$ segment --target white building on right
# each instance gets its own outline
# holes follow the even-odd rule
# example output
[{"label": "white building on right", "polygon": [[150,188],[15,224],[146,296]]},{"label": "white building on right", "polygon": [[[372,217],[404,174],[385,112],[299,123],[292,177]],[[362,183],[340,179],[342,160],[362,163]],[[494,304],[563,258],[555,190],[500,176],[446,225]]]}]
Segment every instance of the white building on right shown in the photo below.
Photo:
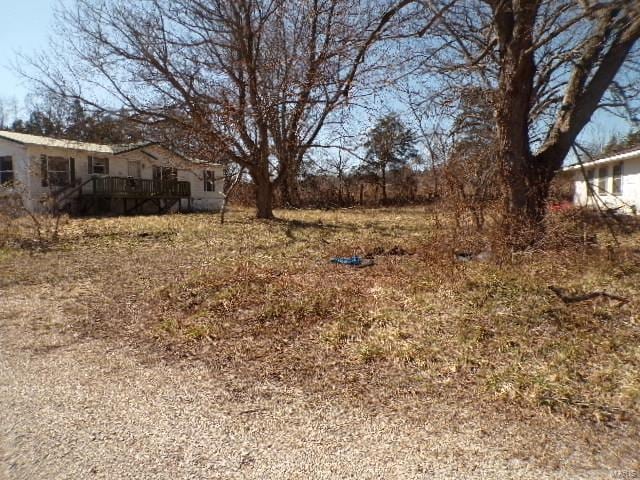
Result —
[{"label": "white building on right", "polygon": [[616,209],[621,212],[637,214],[640,210],[640,146],[591,161],[565,167],[562,171],[573,175],[574,189],[574,204],[582,206],[594,206],[598,204],[604,208]]}]

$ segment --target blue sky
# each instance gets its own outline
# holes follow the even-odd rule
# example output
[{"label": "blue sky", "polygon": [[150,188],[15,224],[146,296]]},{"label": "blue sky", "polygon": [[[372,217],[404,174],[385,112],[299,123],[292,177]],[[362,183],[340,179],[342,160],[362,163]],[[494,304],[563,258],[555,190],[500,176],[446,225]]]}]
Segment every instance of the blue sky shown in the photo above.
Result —
[{"label": "blue sky", "polygon": [[18,74],[14,72],[11,66],[15,61],[17,53],[31,54],[44,49],[48,46],[48,40],[54,19],[54,8],[59,4],[59,0],[4,0],[2,4],[2,28],[0,28],[0,97],[7,98],[15,97],[20,104],[29,91],[25,82]]},{"label": "blue sky", "polygon": [[[13,69],[12,65],[16,60],[17,54],[31,55],[48,47],[49,39],[54,22],[54,11],[63,0],[3,0],[2,5],[2,28],[0,28],[0,99],[15,99],[21,108],[24,104],[25,98],[29,92],[29,85]],[[613,132],[626,133],[629,129],[628,123],[607,114],[598,113],[582,133],[581,138],[588,141],[605,141]]]}]

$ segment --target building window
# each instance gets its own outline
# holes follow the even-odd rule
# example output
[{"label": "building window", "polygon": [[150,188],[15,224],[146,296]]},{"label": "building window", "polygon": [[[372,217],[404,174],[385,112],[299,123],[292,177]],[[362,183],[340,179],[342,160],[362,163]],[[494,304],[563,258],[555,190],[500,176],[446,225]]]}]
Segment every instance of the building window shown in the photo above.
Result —
[{"label": "building window", "polygon": [[603,194],[607,193],[608,171],[608,166],[604,166],[599,168],[598,173],[598,192],[599,194]]},{"label": "building window", "polygon": [[595,171],[594,169],[590,169],[586,171],[587,189],[587,196],[592,197],[594,192],[595,186],[594,182],[595,178]]},{"label": "building window", "polygon": [[177,169],[172,167],[153,166],[153,180],[172,181],[177,181]]},{"label": "building window", "polygon": [[214,171],[209,170],[205,170],[204,173],[204,191],[207,192],[215,192],[215,175]]},{"label": "building window", "polygon": [[141,176],[141,166],[140,161],[128,161],[128,177],[135,178],[140,178]]},{"label": "building window", "polygon": [[623,169],[623,165],[624,164],[620,163],[613,166],[612,175],[612,195],[622,195],[622,183]]},{"label": "building window", "polygon": [[14,179],[13,164],[11,156],[2,156],[0,159],[0,185],[7,185],[12,183]]},{"label": "building window", "polygon": [[75,171],[74,167],[75,163],[73,158],[58,157],[41,155],[43,176],[42,181],[43,186],[66,186],[72,184],[75,180]]},{"label": "building window", "polygon": [[88,171],[89,175],[109,175],[109,158],[101,158],[89,156],[88,160]]}]

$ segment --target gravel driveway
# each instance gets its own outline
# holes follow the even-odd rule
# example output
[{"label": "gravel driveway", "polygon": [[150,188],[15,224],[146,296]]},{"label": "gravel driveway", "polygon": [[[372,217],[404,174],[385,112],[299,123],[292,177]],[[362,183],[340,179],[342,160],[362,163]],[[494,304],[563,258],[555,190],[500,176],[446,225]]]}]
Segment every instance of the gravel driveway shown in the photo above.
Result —
[{"label": "gravel driveway", "polygon": [[309,398],[305,393],[277,384],[254,384],[228,374],[214,374],[204,366],[185,361],[178,364],[143,360],[134,347],[117,345],[101,339],[80,339],[64,329],[64,314],[57,304],[41,305],[36,316],[30,307],[33,298],[24,287],[0,290],[0,478],[15,479],[199,479],[203,478],[296,479],[407,479],[614,478],[619,473],[610,469],[569,471],[564,467],[543,469],[506,449],[527,432],[501,431],[487,432],[471,422],[439,421],[417,424],[392,413],[370,414],[362,408]]}]

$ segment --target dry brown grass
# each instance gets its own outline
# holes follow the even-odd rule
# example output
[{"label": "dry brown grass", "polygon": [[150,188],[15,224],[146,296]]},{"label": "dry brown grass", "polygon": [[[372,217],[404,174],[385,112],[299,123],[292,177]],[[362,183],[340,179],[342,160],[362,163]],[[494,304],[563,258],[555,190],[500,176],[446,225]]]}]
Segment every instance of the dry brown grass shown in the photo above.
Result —
[{"label": "dry brown grass", "polygon": [[[397,399],[401,394],[439,396],[520,411],[547,412],[577,419],[615,424],[632,422],[640,413],[640,330],[637,292],[640,279],[639,235],[624,234],[622,247],[607,246],[607,233],[599,229],[600,246],[580,245],[581,232],[574,241],[556,242],[554,248],[521,255],[507,262],[454,262],[450,256],[455,245],[442,245],[450,236],[437,229],[432,216],[420,208],[400,209],[278,212],[281,222],[253,221],[248,211],[234,211],[223,228],[211,214],[73,220],[62,227],[60,244],[52,251],[35,253],[11,248],[0,251],[1,283],[47,284],[74,299],[69,311],[79,319],[74,327],[95,334],[126,336],[153,348],[200,357],[219,369],[234,369],[238,374],[285,381],[319,392],[369,398],[371,402]],[[603,290],[629,298],[627,305],[603,298],[566,305],[549,288],[552,284],[576,293]],[[357,269],[329,264],[331,256],[378,253],[374,267]],[[481,239],[460,239],[469,246]]]}]

